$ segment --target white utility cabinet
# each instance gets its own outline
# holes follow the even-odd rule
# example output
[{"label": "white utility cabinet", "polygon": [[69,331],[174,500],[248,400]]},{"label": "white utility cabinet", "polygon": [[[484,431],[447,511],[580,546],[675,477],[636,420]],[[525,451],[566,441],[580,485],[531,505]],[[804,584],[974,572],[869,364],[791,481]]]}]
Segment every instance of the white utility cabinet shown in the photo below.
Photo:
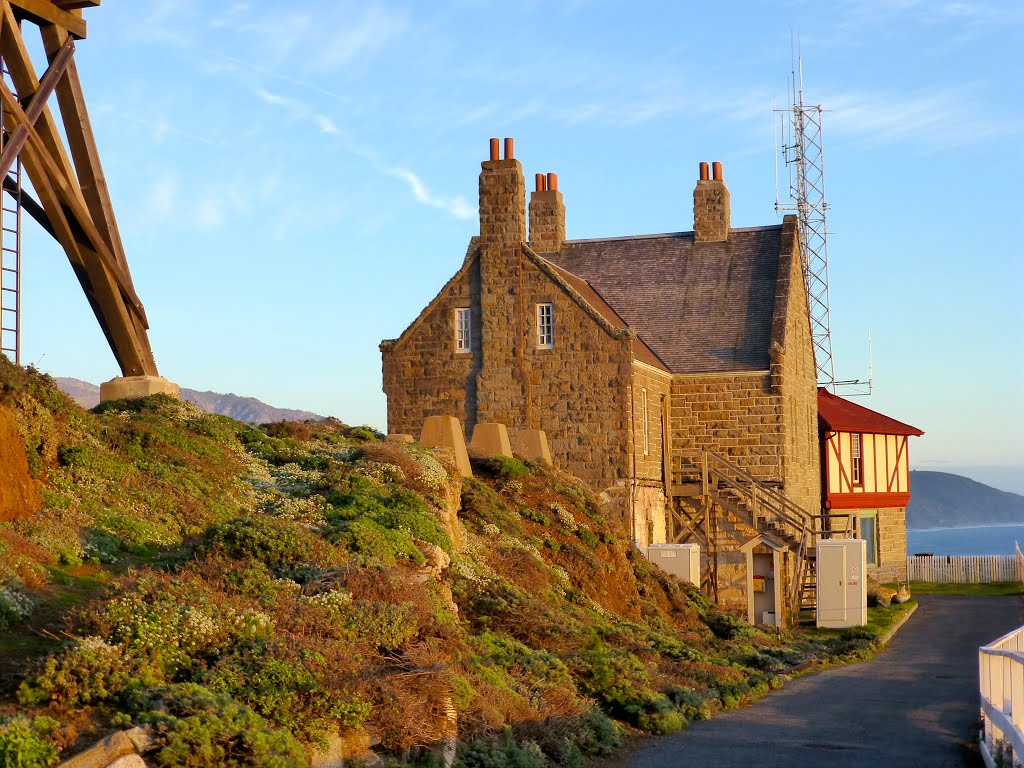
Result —
[{"label": "white utility cabinet", "polygon": [[866,542],[861,539],[820,540],[817,544],[817,626],[827,628],[844,628],[865,625],[867,621],[866,570]]},{"label": "white utility cabinet", "polygon": [[700,544],[652,544],[646,549],[646,554],[649,561],[658,565],[667,572],[685,581],[699,585],[701,581],[700,574]]}]

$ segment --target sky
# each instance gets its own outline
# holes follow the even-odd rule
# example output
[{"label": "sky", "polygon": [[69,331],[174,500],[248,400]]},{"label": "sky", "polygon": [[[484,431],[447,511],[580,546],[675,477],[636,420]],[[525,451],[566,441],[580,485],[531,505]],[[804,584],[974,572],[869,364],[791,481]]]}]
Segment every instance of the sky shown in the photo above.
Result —
[{"label": "sky", "polygon": [[[785,107],[796,48],[803,58],[804,103],[824,107],[825,182],[828,201],[830,313],[838,379],[868,378],[868,332],[873,338],[874,394],[857,402],[926,430],[911,446],[912,466],[921,469],[1015,468],[1024,473],[1023,257],[1019,235],[1024,171],[1024,6],[1016,1],[866,0],[696,3],[595,0],[500,2],[441,0],[432,2],[108,0],[85,13],[90,27],[76,57],[134,281],[151,323],[150,337],[161,374],[187,388],[230,392],[385,429],[379,341],[398,336],[458,268],[477,228],[477,182],[490,137],[513,137],[526,174],[556,171],[566,201],[568,238],[582,238],[692,230],[692,193],[699,161],[721,161],[732,198],[732,226],[775,225],[777,155],[773,108]],[[30,221],[24,234],[22,360],[50,373],[100,382],[120,374],[61,249]]]}]

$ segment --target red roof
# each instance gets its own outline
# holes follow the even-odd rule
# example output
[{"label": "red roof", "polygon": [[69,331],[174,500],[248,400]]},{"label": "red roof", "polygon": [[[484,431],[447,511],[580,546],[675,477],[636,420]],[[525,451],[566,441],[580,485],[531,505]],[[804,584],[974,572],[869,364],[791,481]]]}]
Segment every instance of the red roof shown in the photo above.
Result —
[{"label": "red roof", "polygon": [[920,436],[924,434],[922,430],[899,421],[835,395],[821,387],[818,391],[818,403],[819,425],[829,430],[849,432],[863,432],[877,434],[905,435]]}]

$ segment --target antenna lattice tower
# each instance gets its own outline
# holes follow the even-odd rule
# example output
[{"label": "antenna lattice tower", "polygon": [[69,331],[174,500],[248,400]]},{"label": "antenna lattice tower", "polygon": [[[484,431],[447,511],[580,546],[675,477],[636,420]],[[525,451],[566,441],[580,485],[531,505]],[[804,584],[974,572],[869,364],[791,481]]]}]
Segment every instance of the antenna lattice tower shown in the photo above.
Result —
[{"label": "antenna lattice tower", "polygon": [[825,193],[824,156],[822,137],[823,108],[819,105],[805,105],[803,99],[802,62],[798,62],[798,70],[791,74],[791,106],[784,110],[776,110],[782,142],[781,152],[789,172],[789,201],[783,202],[778,199],[778,182],[776,211],[795,211],[798,217],[805,282],[809,301],[812,337],[814,345],[818,385],[835,391],[836,385],[832,349],[829,310],[828,257],[826,216],[828,208]]}]

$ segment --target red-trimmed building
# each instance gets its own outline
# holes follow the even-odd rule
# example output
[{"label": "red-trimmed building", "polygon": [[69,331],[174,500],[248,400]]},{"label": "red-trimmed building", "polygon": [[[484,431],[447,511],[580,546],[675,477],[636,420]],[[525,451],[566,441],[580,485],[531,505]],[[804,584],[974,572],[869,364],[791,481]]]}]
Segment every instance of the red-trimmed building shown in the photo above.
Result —
[{"label": "red-trimmed building", "polygon": [[906,508],[910,499],[908,444],[910,436],[922,436],[924,431],[832,394],[825,389],[818,389],[818,413],[822,476],[822,506],[827,510],[854,514],[857,535],[866,540],[869,573],[882,581],[906,580]]}]

